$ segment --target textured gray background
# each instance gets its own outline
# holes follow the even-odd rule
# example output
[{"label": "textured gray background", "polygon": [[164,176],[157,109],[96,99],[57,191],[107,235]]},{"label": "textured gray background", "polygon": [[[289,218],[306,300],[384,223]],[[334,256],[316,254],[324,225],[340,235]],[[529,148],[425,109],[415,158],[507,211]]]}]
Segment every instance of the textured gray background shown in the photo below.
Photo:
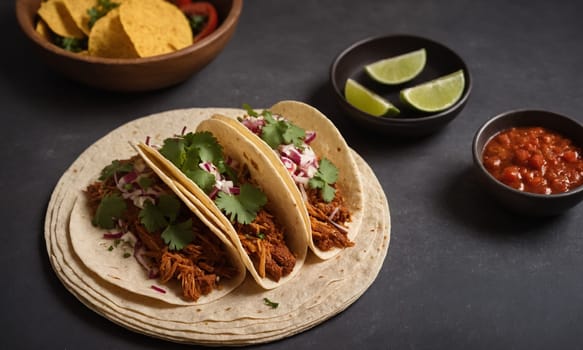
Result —
[{"label": "textured gray background", "polygon": [[[107,132],[132,119],[164,110],[193,107],[240,107],[244,102],[260,108],[282,99],[298,99],[312,104],[330,116],[350,143],[373,167],[388,197],[392,216],[392,238],[388,256],[375,284],[344,313],[300,335],[256,348],[283,349],[313,348],[326,349],[380,348],[397,349],[538,349],[583,347],[583,214],[581,205],[557,219],[534,220],[516,217],[500,208],[479,186],[472,173],[470,146],[476,129],[491,116],[513,108],[539,108],[552,110],[583,121],[583,72],[580,67],[583,60],[583,1],[408,1],[353,1],[349,0],[291,1],[247,0],[236,35],[222,54],[204,70],[179,86],[155,92],[139,94],[115,94],[87,88],[62,78],[37,61],[15,21],[13,1],[0,2],[0,27],[4,40],[0,69],[0,117],[2,121],[0,188],[2,194],[0,268],[3,283],[0,289],[0,348],[102,349],[178,348],[183,347],[127,331],[89,310],[66,291],[50,268],[43,237],[43,222],[48,199],[61,174],[83,150]],[[347,121],[335,102],[328,81],[329,66],[336,55],[351,43],[371,35],[402,33],[425,36],[448,45],[467,61],[475,83],[467,107],[447,128],[433,137],[413,142],[398,142],[359,130]]]}]

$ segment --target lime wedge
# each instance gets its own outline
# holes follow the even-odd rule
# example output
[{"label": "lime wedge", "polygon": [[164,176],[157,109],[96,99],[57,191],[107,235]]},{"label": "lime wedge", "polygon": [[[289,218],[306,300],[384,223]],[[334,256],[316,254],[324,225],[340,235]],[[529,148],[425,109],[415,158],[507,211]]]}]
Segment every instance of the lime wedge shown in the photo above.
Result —
[{"label": "lime wedge", "polygon": [[346,83],[344,91],[346,99],[352,106],[368,114],[375,116],[391,116],[398,115],[400,112],[395,106],[385,99],[371,91],[354,80],[349,78]]},{"label": "lime wedge", "polygon": [[394,85],[406,82],[411,80],[419,74],[424,68],[426,61],[426,49],[420,49],[411,52],[377,61],[365,66],[365,70],[372,79],[383,84]]},{"label": "lime wedge", "polygon": [[461,98],[465,84],[464,73],[462,69],[448,75],[442,76],[430,81],[410,88],[404,89],[400,91],[400,97],[401,101],[418,110],[426,112],[435,112],[444,110],[452,106]]}]

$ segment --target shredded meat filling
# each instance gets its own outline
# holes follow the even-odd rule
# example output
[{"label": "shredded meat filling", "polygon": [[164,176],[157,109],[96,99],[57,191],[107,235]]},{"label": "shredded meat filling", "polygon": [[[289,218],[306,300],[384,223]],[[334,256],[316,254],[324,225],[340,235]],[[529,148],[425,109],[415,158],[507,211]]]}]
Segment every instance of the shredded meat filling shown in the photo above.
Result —
[{"label": "shredded meat filling", "polygon": [[287,276],[293,269],[296,262],[296,258],[285,243],[285,238],[284,231],[279,223],[266,210],[262,209],[258,214],[254,222],[247,224],[242,224],[236,223],[235,227],[244,248],[256,267],[260,276],[264,278],[266,276],[275,281],[279,281],[282,277]]},{"label": "shredded meat filling", "polygon": [[[206,227],[194,214],[187,210],[180,215],[191,215],[195,240],[179,251],[170,251],[161,237],[161,231],[150,233],[141,223],[139,217],[140,208],[136,207],[130,199],[126,199],[126,205],[127,209],[122,220],[122,229],[133,233],[137,238],[139,243],[144,249],[140,254],[147,261],[152,271],[157,271],[157,277],[160,283],[165,284],[175,280],[181,284],[183,295],[185,299],[194,301],[220,287],[220,280],[234,278],[236,271],[227,255],[223,242]],[[110,177],[105,181],[98,181],[88,186],[85,192],[93,216],[102,198],[108,194],[118,191],[114,178]],[[156,185],[164,189],[167,193],[171,192],[161,180],[152,173],[152,179],[156,181]],[[127,160],[123,160],[119,163],[136,162],[137,156]]]},{"label": "shredded meat filling", "polygon": [[346,208],[344,198],[341,192],[337,189],[336,196],[331,202],[327,203],[323,201],[319,192],[317,189],[309,189],[305,191],[308,199],[307,204],[308,213],[310,217],[313,239],[316,246],[323,251],[327,251],[333,248],[344,248],[354,246],[354,242],[349,239],[344,225],[351,220],[350,211]]}]

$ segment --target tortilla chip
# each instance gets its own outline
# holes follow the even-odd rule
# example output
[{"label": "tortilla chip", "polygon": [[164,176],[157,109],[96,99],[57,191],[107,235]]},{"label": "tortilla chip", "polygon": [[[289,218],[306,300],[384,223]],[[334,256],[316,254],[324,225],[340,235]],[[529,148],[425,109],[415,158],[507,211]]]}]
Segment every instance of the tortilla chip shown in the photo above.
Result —
[{"label": "tortilla chip", "polygon": [[193,41],[192,31],[185,15],[175,6],[163,0],[127,0],[119,7],[120,11],[120,20],[126,33],[129,37],[140,57],[145,57],[159,55],[169,53],[191,45]]},{"label": "tortilla chip", "polygon": [[63,0],[50,0],[41,3],[41,6],[38,11],[38,15],[42,18],[51,30],[59,36],[72,38],[81,38],[85,37],[84,32],[78,27],[64,4]]},{"label": "tortilla chip", "polygon": [[40,36],[48,40],[51,40],[51,33],[50,29],[46,23],[42,20],[39,20],[36,25],[35,30]]},{"label": "tortilla chip", "polygon": [[76,25],[88,36],[90,32],[89,23],[89,19],[88,10],[96,5],[97,0],[62,0],[64,4],[71,16]]},{"label": "tortilla chip", "polygon": [[138,58],[139,56],[134,47],[130,39],[124,31],[120,18],[120,11],[119,7],[112,10],[105,16],[98,20],[92,28],[88,43],[88,50],[90,55],[111,58]]}]

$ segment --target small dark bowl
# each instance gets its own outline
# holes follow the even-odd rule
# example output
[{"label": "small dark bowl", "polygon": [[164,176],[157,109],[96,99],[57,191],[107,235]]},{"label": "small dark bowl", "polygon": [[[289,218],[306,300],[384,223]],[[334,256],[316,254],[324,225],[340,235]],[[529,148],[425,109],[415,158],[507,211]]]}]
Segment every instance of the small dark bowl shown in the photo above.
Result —
[{"label": "small dark bowl", "polygon": [[[472,84],[470,73],[466,63],[451,49],[435,41],[421,37],[409,35],[390,35],[368,38],[355,43],[340,53],[334,60],[330,70],[330,80],[335,94],[340,105],[350,119],[359,125],[375,132],[397,136],[421,136],[433,133],[441,129],[458,116],[466,104],[471,90]],[[418,112],[407,106],[403,105],[399,99],[400,90],[452,73],[460,69],[464,69],[465,85],[462,97],[451,107],[444,111],[433,113]],[[422,72],[412,80],[406,83],[393,86],[388,86],[375,82],[369,78],[364,70],[364,66],[378,60],[410,52],[422,48],[426,49],[426,64]],[[376,117],[360,111],[347,102],[344,96],[344,87],[348,78],[352,78],[379,95],[387,99],[402,111],[397,117]]]},{"label": "small dark bowl", "polygon": [[123,59],[95,57],[69,52],[53,44],[38,34],[35,30],[36,17],[42,0],[16,0],[15,9],[17,19],[21,29],[33,45],[35,52],[46,65],[70,79],[90,86],[107,90],[123,92],[132,92],[154,90],[171,86],[184,81],[194,74],[202,69],[219,55],[230,40],[236,29],[243,5],[243,0],[212,0],[218,12],[219,25],[215,31],[208,36],[193,44],[180,50],[170,53],[151,57]]},{"label": "small dark bowl", "polygon": [[483,151],[488,141],[501,131],[514,127],[538,126],[557,132],[573,141],[580,148],[583,144],[583,125],[573,119],[552,112],[537,110],[517,110],[500,114],[490,119],[478,130],[473,139],[472,150],[474,164],[481,181],[489,192],[504,206],[515,212],[532,216],[547,216],[560,214],[577,205],[583,198],[583,185],[564,193],[547,195],[530,193],[517,190],[500,182],[486,170],[482,162]]}]

